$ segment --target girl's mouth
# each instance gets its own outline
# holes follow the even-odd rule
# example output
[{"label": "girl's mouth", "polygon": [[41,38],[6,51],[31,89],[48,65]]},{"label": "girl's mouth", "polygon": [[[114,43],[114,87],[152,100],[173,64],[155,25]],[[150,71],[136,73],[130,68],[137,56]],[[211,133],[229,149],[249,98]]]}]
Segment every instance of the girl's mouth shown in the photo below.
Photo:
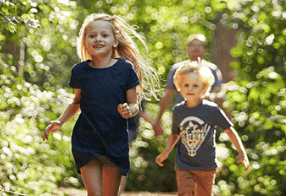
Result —
[{"label": "girl's mouth", "polygon": [[92,47],[96,48],[103,48],[105,46],[101,45],[97,45]]}]

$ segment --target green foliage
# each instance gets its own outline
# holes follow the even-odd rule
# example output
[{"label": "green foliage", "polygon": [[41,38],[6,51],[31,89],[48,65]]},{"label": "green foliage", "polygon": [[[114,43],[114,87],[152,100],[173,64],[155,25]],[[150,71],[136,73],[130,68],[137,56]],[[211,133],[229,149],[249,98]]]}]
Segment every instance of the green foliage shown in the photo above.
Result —
[{"label": "green foliage", "polygon": [[[53,134],[48,142],[43,142],[41,137],[46,126],[51,119],[55,119],[64,110],[72,95],[60,88],[56,92],[40,91],[37,86],[26,82],[20,77],[14,77],[16,71],[15,67],[6,65],[7,58],[2,55],[0,57],[1,66],[0,71],[0,84],[1,88],[0,105],[0,145],[0,155],[1,159],[0,164],[0,189],[5,191],[6,193],[11,192],[32,195],[39,195],[51,193],[56,193],[58,185],[68,185],[79,186],[80,182],[77,177],[70,151],[70,132],[73,121],[64,126],[62,130]],[[65,177],[68,181],[64,181]]]},{"label": "green foliage", "polygon": [[[164,161],[164,167],[159,167],[155,162],[155,158],[162,152],[165,147],[166,142],[168,137],[170,133],[170,129],[171,125],[169,119],[171,116],[171,112],[167,111],[163,117],[163,126],[167,128],[165,134],[162,138],[158,139],[155,138],[154,133],[150,124],[142,120],[139,129],[139,134],[136,140],[132,144],[130,151],[131,170],[128,176],[128,178],[126,190],[133,191],[143,191],[154,192],[158,191],[165,192],[173,192],[177,191],[176,180],[174,166],[175,155],[175,151],[172,151],[166,161]],[[158,110],[158,104],[147,104],[147,112],[155,119],[154,113]]]},{"label": "green foliage", "polygon": [[[5,0],[0,2],[0,27],[1,33],[4,29],[12,33],[18,32],[22,25],[23,26],[37,27],[39,26],[37,18],[38,9],[37,8],[37,3],[35,2],[20,0],[14,1],[16,0],[9,1],[5,1]],[[0,41],[5,40],[5,36],[3,35],[2,34]]]},{"label": "green foliage", "polygon": [[[236,129],[240,135],[246,148],[251,164],[249,170],[245,173],[237,172],[242,170],[242,168],[235,169],[235,163],[227,160],[223,161],[224,168],[219,173],[219,179],[228,179],[229,186],[227,195],[233,194],[254,195],[285,195],[285,176],[283,167],[285,167],[285,134],[285,103],[286,99],[285,94],[285,37],[282,35],[285,30],[285,15],[282,14],[286,7],[284,1],[257,1],[245,2],[238,2],[230,11],[226,12],[224,17],[228,21],[230,26],[235,27],[240,30],[237,36],[239,42],[237,46],[231,50],[231,54],[239,60],[231,64],[231,67],[238,70],[238,77],[236,81],[228,84],[227,101],[223,104],[227,107],[233,108],[233,120]],[[235,170],[230,173],[226,169]],[[226,145],[231,148],[230,144]]]},{"label": "green foliage", "polygon": [[[167,0],[159,1],[151,0],[139,1],[103,0],[97,1],[41,0],[35,1],[12,0],[8,1],[0,1],[0,103],[0,190],[23,193],[31,195],[42,195],[61,194],[56,192],[57,186],[72,186],[83,187],[75,169],[70,148],[70,137],[75,118],[71,120],[58,132],[50,136],[50,140],[44,143],[41,141],[43,131],[50,120],[57,119],[63,111],[72,97],[67,91],[70,69],[79,59],[76,54],[76,42],[80,26],[84,18],[92,12],[120,15],[129,23],[138,26],[138,31],[145,36],[149,51],[145,51],[139,42],[139,47],[148,63],[161,73],[162,86],[173,63],[188,59],[185,51],[187,36],[192,33],[205,33],[209,42],[213,39],[217,13],[222,13],[221,24],[240,31],[237,35],[238,45],[229,52],[238,60],[229,65],[238,72],[237,81],[226,84],[227,98],[223,106],[232,109],[234,125],[245,145],[251,164],[249,171],[243,173],[243,166],[235,161],[236,151],[224,133],[218,132],[218,157],[220,164],[217,175],[214,192],[219,195],[285,195],[285,168],[286,164],[285,137],[286,133],[285,118],[286,102],[285,91],[285,35],[285,1],[281,0],[272,1],[258,0],[248,1],[226,0],[219,1],[215,0],[196,1],[180,0]],[[138,191],[176,191],[174,164],[174,150],[162,169],[154,163],[156,157],[164,148],[170,129],[170,110],[163,115],[163,122],[167,133],[159,140],[155,139],[149,123],[142,122],[139,136],[130,149],[131,170],[128,179],[127,190]],[[154,119],[158,111],[158,104],[154,101],[148,105],[148,111]],[[211,44],[207,44],[207,50],[210,51]]]}]

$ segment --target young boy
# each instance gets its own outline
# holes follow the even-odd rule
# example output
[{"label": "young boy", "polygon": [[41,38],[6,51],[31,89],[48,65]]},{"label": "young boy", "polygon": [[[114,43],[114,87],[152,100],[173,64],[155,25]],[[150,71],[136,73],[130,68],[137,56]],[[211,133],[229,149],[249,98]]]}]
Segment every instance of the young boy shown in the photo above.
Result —
[{"label": "young boy", "polygon": [[217,165],[215,149],[215,127],[218,126],[227,133],[231,141],[238,151],[237,163],[241,162],[245,166],[245,171],[249,168],[249,163],[247,155],[240,139],[232,124],[221,109],[214,103],[202,98],[206,96],[214,81],[214,77],[210,69],[205,66],[201,66],[199,62],[186,63],[177,70],[174,76],[174,82],[177,89],[181,93],[185,100],[173,107],[173,118],[172,133],[169,137],[164,150],[161,154],[156,157],[156,162],[159,166],[163,166],[163,161],[167,159],[170,152],[177,143],[175,165],[178,187],[178,195],[183,196],[208,196],[212,194],[212,188],[215,176]]},{"label": "young boy", "polygon": [[160,107],[156,122],[154,129],[156,134],[164,134],[160,131],[161,119],[165,110],[169,107],[172,98],[175,93],[176,97],[176,103],[179,103],[184,100],[184,99],[176,87],[173,80],[176,70],[182,66],[186,63],[189,63],[194,61],[198,62],[201,58],[201,64],[207,67],[211,70],[213,74],[215,79],[210,90],[210,92],[206,98],[218,104],[218,105],[222,105],[225,95],[221,89],[223,82],[221,71],[219,69],[216,65],[205,60],[204,59],[207,52],[206,49],[207,41],[206,37],[202,34],[193,34],[188,37],[186,51],[189,57],[187,60],[174,64],[171,68],[167,78],[166,88],[165,95],[161,98]]}]

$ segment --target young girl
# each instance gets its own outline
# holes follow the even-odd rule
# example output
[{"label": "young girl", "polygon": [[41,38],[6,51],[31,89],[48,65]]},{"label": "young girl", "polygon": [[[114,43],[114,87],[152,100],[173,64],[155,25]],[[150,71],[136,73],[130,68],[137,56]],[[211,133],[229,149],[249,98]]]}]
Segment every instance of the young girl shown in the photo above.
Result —
[{"label": "young girl", "polygon": [[[136,45],[130,36],[130,33],[136,37],[146,46],[141,36],[130,26],[118,16],[111,16],[104,14],[92,14],[86,18],[80,32],[78,48],[78,52],[82,62],[75,65],[72,69],[69,84],[75,91],[75,98],[57,121],[52,121],[45,131],[43,137],[43,141],[47,140],[50,134],[60,129],[62,125],[72,117],[80,110],[82,110],[73,130],[72,137],[72,151],[78,172],[81,173],[83,181],[89,196],[102,195],[117,196],[121,175],[126,176],[130,169],[127,124],[127,119],[136,115],[139,109],[138,104],[142,96],[142,88],[140,83],[142,80],[142,75],[141,71],[146,74],[150,83],[153,83],[152,77],[157,79],[156,73],[152,68],[145,64],[140,54]],[[154,86],[151,87],[151,92],[154,92]]]},{"label": "young girl", "polygon": [[212,188],[217,167],[215,143],[215,127],[218,126],[227,133],[231,141],[238,151],[237,163],[241,162],[245,167],[245,171],[250,166],[246,152],[240,139],[232,124],[221,109],[215,103],[203,99],[211,87],[214,81],[214,77],[209,68],[200,65],[196,62],[186,63],[177,70],[174,76],[174,82],[179,92],[181,93],[185,100],[173,107],[173,120],[172,133],[169,137],[165,148],[161,154],[157,156],[155,161],[159,166],[163,166],[163,161],[167,159],[172,149],[176,144],[176,157],[175,164],[178,187],[178,195],[183,196],[210,196],[212,192]]}]

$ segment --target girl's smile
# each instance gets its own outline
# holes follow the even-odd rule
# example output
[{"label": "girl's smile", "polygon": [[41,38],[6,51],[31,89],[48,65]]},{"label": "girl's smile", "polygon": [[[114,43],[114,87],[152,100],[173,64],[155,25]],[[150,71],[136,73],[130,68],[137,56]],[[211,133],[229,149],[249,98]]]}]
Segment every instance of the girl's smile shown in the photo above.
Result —
[{"label": "girl's smile", "polygon": [[102,57],[112,55],[113,47],[117,47],[117,42],[114,37],[113,28],[110,22],[105,21],[101,20],[97,20],[99,21],[94,21],[89,24],[87,28],[86,39],[86,46],[89,53],[93,56]]}]

